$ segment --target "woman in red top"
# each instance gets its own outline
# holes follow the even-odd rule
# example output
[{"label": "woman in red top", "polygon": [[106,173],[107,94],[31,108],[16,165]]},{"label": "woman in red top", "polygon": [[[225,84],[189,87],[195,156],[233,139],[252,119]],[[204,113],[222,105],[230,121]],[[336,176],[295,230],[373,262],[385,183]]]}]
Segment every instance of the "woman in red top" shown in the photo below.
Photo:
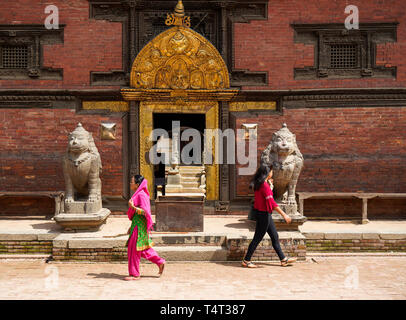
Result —
[{"label": "woman in red top", "polygon": [[249,246],[245,257],[242,262],[242,266],[252,268],[258,267],[250,261],[257,246],[262,240],[266,233],[268,233],[271,239],[273,248],[274,248],[281,262],[281,266],[287,266],[296,261],[296,258],[287,258],[283,253],[279,243],[278,233],[277,232],[271,215],[273,210],[277,211],[285,220],[287,224],[291,223],[291,218],[284,212],[280,208],[273,198],[273,193],[268,181],[272,181],[272,174],[273,176],[272,166],[261,165],[257,170],[250,186],[253,186],[255,192],[254,209],[257,213],[256,226],[254,237]]}]

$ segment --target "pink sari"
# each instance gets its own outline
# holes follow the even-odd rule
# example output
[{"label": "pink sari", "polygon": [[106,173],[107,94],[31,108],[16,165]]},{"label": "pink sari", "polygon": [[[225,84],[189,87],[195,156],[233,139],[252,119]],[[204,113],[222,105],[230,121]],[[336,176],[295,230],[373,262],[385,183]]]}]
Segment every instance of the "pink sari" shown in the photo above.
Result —
[{"label": "pink sari", "polygon": [[[145,250],[139,251],[137,249],[137,239],[139,235],[139,231],[136,225],[134,229],[131,233],[130,237],[128,241],[128,271],[130,276],[139,277],[140,275],[140,268],[139,266],[141,257],[145,258],[158,266],[165,263],[165,259],[161,258],[152,247]],[[133,201],[135,207],[141,208],[144,212],[146,218],[147,226],[147,234],[151,231],[153,224],[151,213],[150,204],[150,196],[147,187],[147,181],[148,180],[144,179],[134,194],[131,198]],[[126,214],[131,221],[135,213],[134,209],[130,207]]]},{"label": "pink sari", "polygon": [[[151,231],[153,224],[150,205],[150,195],[147,188],[148,184],[146,179],[144,178],[140,185],[131,198],[135,207],[138,207],[144,210],[147,223],[147,230],[148,234]],[[131,221],[135,211],[132,207],[131,207],[130,207],[127,212],[128,217]]]}]

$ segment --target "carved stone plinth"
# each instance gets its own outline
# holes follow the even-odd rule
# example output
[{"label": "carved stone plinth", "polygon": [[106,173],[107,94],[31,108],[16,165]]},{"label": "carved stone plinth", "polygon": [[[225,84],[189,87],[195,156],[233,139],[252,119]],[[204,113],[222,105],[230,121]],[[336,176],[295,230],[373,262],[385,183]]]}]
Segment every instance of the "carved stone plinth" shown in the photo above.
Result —
[{"label": "carved stone plinth", "polygon": [[87,214],[79,213],[61,213],[55,216],[54,219],[63,229],[63,231],[67,232],[86,231],[99,231],[102,226],[106,221],[111,212],[106,208],[101,208],[98,212],[94,213],[85,213]]},{"label": "carved stone plinth", "polygon": [[306,217],[301,215],[297,212],[296,213],[296,214],[289,213],[285,211],[291,217],[292,221],[290,224],[287,224],[283,218],[280,214],[274,211],[272,214],[272,218],[278,231],[298,231],[300,226],[308,219]]},{"label": "carved stone plinth", "polygon": [[158,231],[187,232],[199,232],[203,231],[203,227],[204,219],[203,221],[204,203],[204,195],[182,194],[172,195],[159,196],[155,202],[156,213],[156,221],[155,230]]},{"label": "carved stone plinth", "polygon": [[174,167],[170,169],[169,168],[167,179],[166,192],[169,193],[178,193],[182,192],[181,177],[181,175],[179,171],[179,167]]},{"label": "carved stone plinth", "polygon": [[101,201],[93,202],[84,201],[66,202],[65,200],[64,207],[64,212],[67,213],[76,213],[74,214],[82,213],[86,213],[86,214],[90,213],[94,213],[99,211],[103,208],[102,207]]}]

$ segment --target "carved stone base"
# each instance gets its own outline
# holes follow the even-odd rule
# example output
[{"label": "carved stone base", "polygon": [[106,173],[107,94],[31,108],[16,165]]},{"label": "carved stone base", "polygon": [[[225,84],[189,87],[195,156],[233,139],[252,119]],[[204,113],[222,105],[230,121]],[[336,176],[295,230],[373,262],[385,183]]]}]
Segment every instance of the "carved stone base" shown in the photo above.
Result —
[{"label": "carved stone base", "polygon": [[54,219],[58,225],[62,227],[64,232],[70,232],[87,231],[91,232],[100,230],[102,226],[106,221],[111,212],[108,208],[101,208],[98,212],[94,213],[61,213],[55,216]]},{"label": "carved stone base", "polygon": [[216,201],[215,204],[215,209],[216,213],[225,213],[229,212],[229,208],[230,204],[229,201]]},{"label": "carved stone base", "polygon": [[297,204],[289,205],[285,203],[283,203],[277,202],[280,208],[287,214],[291,216],[295,216],[298,213]]},{"label": "carved stone base", "polygon": [[68,202],[64,201],[64,213],[68,214],[85,213],[87,214],[99,212],[102,208],[102,202],[100,201],[93,202],[85,201],[80,201]]},{"label": "carved stone base", "polygon": [[306,217],[301,215],[297,212],[295,213],[297,214],[289,214],[289,215],[292,219],[291,223],[289,224],[288,225],[280,214],[274,211],[272,214],[272,217],[275,224],[277,230],[280,231],[298,231],[300,226],[308,219]]},{"label": "carved stone base", "polygon": [[166,193],[182,193],[181,176],[178,168],[175,169],[171,168],[168,173],[167,180],[167,184],[165,188],[166,189]]}]

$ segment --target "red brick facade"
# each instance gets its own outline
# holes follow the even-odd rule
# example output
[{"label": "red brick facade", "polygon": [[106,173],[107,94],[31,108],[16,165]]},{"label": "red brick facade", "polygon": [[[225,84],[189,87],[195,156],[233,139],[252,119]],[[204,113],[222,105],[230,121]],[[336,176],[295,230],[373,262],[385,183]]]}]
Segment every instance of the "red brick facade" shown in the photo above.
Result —
[{"label": "red brick facade", "polygon": [[[43,67],[63,68],[63,81],[47,80],[20,80],[16,81],[8,80],[0,80],[0,88],[17,88],[32,89],[37,88],[46,89],[90,88],[90,71],[108,71],[122,68],[122,24],[119,23],[89,19],[89,2],[85,0],[73,0],[65,1],[57,0],[52,2],[40,1],[0,1],[0,24],[34,24],[43,25],[47,16],[44,9],[51,4],[57,6],[59,10],[59,25],[65,25],[64,34],[64,43],[55,45],[44,45],[43,52]],[[104,90],[110,86],[103,86]]]},{"label": "red brick facade", "polygon": [[[381,0],[365,1],[354,1],[350,2],[343,0],[336,1],[324,0],[312,0],[308,1],[296,0],[289,1],[275,0],[268,3],[268,21],[252,21],[248,23],[235,25],[234,39],[235,65],[236,69],[247,69],[251,71],[268,71],[268,87],[244,87],[248,90],[256,89],[289,90],[303,88],[313,89],[328,88],[359,88],[382,87],[404,87],[406,83],[406,63],[403,52],[406,45],[406,30],[405,26],[406,14],[403,1],[385,1]],[[376,61],[377,65],[397,66],[397,79],[380,79],[300,80],[295,80],[293,70],[307,66],[314,66],[314,46],[300,43],[294,43],[294,30],[289,24],[309,24],[342,23],[344,29],[344,20],[349,15],[344,13],[344,8],[350,4],[359,6],[359,23],[399,22],[396,43],[378,44]]]},{"label": "red brick facade", "polygon": [[[122,156],[122,128],[121,117],[114,116],[84,115],[75,114],[75,110],[65,109],[56,109],[52,110],[42,109],[19,109],[15,110],[9,109],[0,109],[0,121],[2,125],[0,129],[1,154],[0,161],[0,190],[15,191],[64,191],[65,187],[62,168],[62,157],[66,151],[68,134],[76,128],[77,124],[81,122],[86,130],[92,133],[97,148],[101,156],[103,169],[101,174],[103,195],[121,196],[123,183]],[[117,136],[116,140],[100,140],[100,126],[101,122],[114,122],[117,126],[116,130]]]},{"label": "red brick facade", "polygon": [[[235,128],[239,129],[243,123],[258,123],[258,157],[268,144],[273,132],[281,128],[282,123],[287,123],[289,129],[296,134],[297,144],[306,160],[295,191],[378,192],[406,193],[406,105],[390,106],[331,106],[327,104],[309,109],[300,105],[260,114],[236,113]],[[314,46],[294,42],[294,30],[290,24],[309,24],[344,23],[346,16],[344,10],[349,1],[311,0],[274,0],[268,2],[268,19],[234,24],[233,42],[234,68],[255,72],[264,71],[268,73],[268,85],[242,86],[241,92],[259,91],[269,94],[270,89],[280,97],[289,90],[294,94],[301,90],[314,89],[364,89],[372,91],[378,88],[406,89],[406,60],[404,54],[406,46],[406,12],[403,1],[387,0],[360,0],[349,3],[359,7],[360,23],[398,22],[396,43],[377,44],[376,65],[397,67],[396,79],[385,78],[294,80],[294,69],[314,65]],[[14,108],[2,105],[0,100],[0,191],[41,191],[64,190],[61,160],[67,146],[67,135],[80,122],[92,133],[102,159],[103,171],[101,176],[104,196],[122,196],[124,192],[123,179],[123,161],[128,155],[122,152],[126,147],[121,112],[109,115],[77,113],[75,109],[47,108],[33,105]],[[123,23],[90,19],[89,0],[52,1],[59,8],[59,24],[64,25],[63,44],[43,45],[43,67],[63,68],[63,80],[0,80],[0,97],[4,88],[24,91],[30,89],[53,90],[81,90],[104,89],[114,91],[119,98],[120,85],[91,86],[90,71],[106,72],[123,69]],[[44,11],[49,1],[0,1],[0,25],[25,24],[43,25],[47,15]],[[360,204],[338,201],[332,205],[313,200],[306,209],[310,214],[322,206],[335,214],[350,215],[361,210]],[[100,122],[113,122],[117,124],[117,140],[100,140]],[[248,196],[249,176],[237,176],[236,181],[236,197]],[[395,203],[396,212],[403,214],[404,202]],[[2,200],[0,206],[13,206],[9,200]],[[50,204],[44,202],[44,210],[51,212]],[[259,92],[253,100],[265,100]],[[377,218],[381,216],[381,211],[372,209]],[[183,1],[187,12],[188,1]],[[80,109],[80,101],[76,107]]]},{"label": "red brick facade", "polygon": [[[241,128],[242,123],[258,123],[258,160],[264,148],[268,145],[273,133],[281,128],[282,123],[287,123],[290,130],[295,134],[298,146],[305,159],[304,166],[298,182],[296,191],[321,192],[325,191],[348,192],[406,192],[406,176],[402,174],[406,169],[405,153],[406,147],[406,108],[322,108],[318,109],[283,109],[283,115],[261,115],[261,117],[239,118],[236,124],[236,128]],[[249,176],[238,176],[237,193],[241,195],[247,194]]]}]

